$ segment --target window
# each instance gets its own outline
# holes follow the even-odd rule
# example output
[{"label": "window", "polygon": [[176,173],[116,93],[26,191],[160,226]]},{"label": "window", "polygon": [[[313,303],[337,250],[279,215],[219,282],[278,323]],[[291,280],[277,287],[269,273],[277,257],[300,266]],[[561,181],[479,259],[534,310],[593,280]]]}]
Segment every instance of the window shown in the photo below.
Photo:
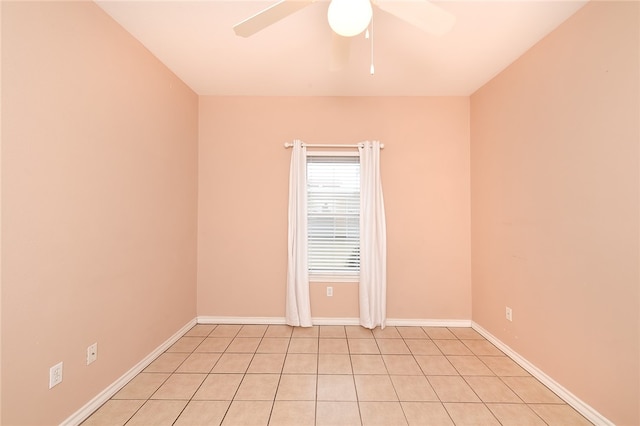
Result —
[{"label": "window", "polygon": [[321,155],[317,153],[307,154],[308,229],[308,257],[309,277],[311,281],[358,281],[360,265],[360,167],[358,155]]}]

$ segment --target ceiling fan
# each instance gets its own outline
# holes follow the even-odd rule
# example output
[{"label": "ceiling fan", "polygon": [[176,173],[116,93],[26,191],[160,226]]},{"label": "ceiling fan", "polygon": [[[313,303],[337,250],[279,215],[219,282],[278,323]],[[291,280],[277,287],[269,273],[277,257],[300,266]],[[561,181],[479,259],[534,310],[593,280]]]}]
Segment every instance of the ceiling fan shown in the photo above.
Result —
[{"label": "ceiling fan", "polygon": [[[428,33],[438,36],[445,34],[452,28],[455,22],[455,16],[427,0],[331,0],[328,10],[328,18],[329,24],[332,29],[332,70],[340,70],[349,59],[349,41],[351,37],[361,33],[367,29],[371,20],[373,6],[402,20]],[[315,2],[317,0],[280,0],[269,7],[240,22],[233,27],[237,36],[248,37]]]}]

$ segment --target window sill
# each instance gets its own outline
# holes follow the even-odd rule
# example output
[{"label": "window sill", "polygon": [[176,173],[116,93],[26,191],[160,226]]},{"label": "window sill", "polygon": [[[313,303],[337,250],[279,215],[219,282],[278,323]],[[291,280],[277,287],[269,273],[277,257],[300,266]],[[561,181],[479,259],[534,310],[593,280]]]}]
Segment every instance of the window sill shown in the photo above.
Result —
[{"label": "window sill", "polygon": [[309,283],[359,283],[359,275],[309,275]]}]

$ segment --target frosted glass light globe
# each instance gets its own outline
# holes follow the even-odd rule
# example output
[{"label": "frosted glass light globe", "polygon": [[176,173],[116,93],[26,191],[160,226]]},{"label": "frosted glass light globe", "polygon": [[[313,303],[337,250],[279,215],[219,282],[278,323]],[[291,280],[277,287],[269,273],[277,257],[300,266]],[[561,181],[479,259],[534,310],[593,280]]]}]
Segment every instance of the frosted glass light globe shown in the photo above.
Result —
[{"label": "frosted glass light globe", "polygon": [[372,17],[372,9],[370,0],[332,0],[328,8],[328,18],[329,24],[333,31],[342,36],[347,37],[351,37],[361,33],[368,27]]}]

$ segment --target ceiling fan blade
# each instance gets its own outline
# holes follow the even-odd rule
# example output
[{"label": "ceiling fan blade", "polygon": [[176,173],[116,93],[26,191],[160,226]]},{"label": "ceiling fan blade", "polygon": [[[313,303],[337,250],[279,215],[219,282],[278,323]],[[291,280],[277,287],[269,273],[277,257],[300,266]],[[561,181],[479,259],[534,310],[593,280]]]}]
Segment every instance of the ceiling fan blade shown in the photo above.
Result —
[{"label": "ceiling fan blade", "polygon": [[281,0],[269,7],[233,26],[233,28],[237,36],[248,37],[303,8],[310,4],[315,0]]},{"label": "ceiling fan blade", "polygon": [[341,36],[332,31],[331,58],[330,71],[339,71],[345,68],[349,61],[350,53],[350,46],[351,38]]},{"label": "ceiling fan blade", "polygon": [[380,9],[393,15],[429,33],[440,37],[450,31],[454,24],[456,19],[454,15],[426,0],[375,0],[374,2]]}]

